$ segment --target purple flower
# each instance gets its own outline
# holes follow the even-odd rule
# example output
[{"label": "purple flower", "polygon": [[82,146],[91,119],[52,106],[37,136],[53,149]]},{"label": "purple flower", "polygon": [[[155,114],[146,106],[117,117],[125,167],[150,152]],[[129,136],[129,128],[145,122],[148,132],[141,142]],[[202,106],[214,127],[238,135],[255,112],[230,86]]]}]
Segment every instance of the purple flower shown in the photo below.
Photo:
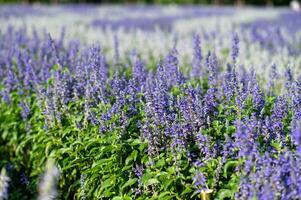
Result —
[{"label": "purple flower", "polygon": [[200,77],[202,73],[201,65],[202,59],[202,53],[200,43],[200,38],[198,34],[195,34],[193,38],[193,49],[194,51],[193,56],[192,67],[191,76],[196,77]]},{"label": "purple flower", "polygon": [[269,75],[269,83],[268,81],[269,94],[271,95],[274,93],[272,93],[275,88],[275,84],[277,80],[278,76],[277,68],[276,64],[273,64],[271,67],[271,69]]},{"label": "purple flower", "polygon": [[206,182],[206,178],[202,172],[199,171],[198,170],[193,178],[193,181],[194,187],[198,190],[195,192],[200,193],[201,193],[201,191],[207,188]]},{"label": "purple flower", "polygon": [[232,50],[231,55],[233,63],[236,63],[238,55],[239,55],[239,38],[237,33],[235,33],[232,38]]},{"label": "purple flower", "polygon": [[223,159],[225,159],[229,157],[230,157],[234,158],[235,156],[234,157],[235,151],[234,153],[235,144],[232,138],[231,138],[227,135],[225,135],[225,142],[223,143],[222,152],[221,152],[223,156]]},{"label": "purple flower", "polygon": [[183,131],[181,128],[182,128],[180,124],[176,122],[174,122],[173,124],[172,122],[172,127],[171,127],[169,135],[171,136],[171,143],[170,145],[171,149],[175,151],[175,153],[180,151],[184,150],[186,145],[185,144],[185,139]]},{"label": "purple flower", "polygon": [[233,97],[237,89],[237,76],[235,70],[235,66],[231,65],[232,64],[227,64],[227,71],[225,73],[223,83],[223,88],[224,96],[226,97],[227,101],[230,101]]},{"label": "purple flower", "polygon": [[210,88],[216,87],[217,83],[217,79],[218,67],[217,58],[215,54],[216,53],[212,53],[209,51],[206,58],[206,63],[208,71],[209,76],[208,79],[208,83]]},{"label": "purple flower", "polygon": [[272,123],[272,130],[273,134],[276,138],[277,139],[281,141],[283,138],[285,136],[281,133],[283,133],[283,120],[286,116],[288,112],[287,102],[285,98],[280,96],[279,96],[274,104],[271,117]]},{"label": "purple flower", "polygon": [[135,174],[138,179],[138,183],[140,184],[144,169],[144,167],[145,166],[141,165],[136,164],[134,169],[133,170]]},{"label": "purple flower", "polygon": [[30,109],[26,102],[24,103],[22,100],[19,104],[19,105],[21,108],[22,109],[21,114],[23,120],[26,121],[30,113]]},{"label": "purple flower", "polygon": [[114,60],[115,64],[118,64],[120,60],[119,47],[119,40],[117,36],[118,35],[114,35]]},{"label": "purple flower", "polygon": [[200,132],[196,134],[195,133],[195,137],[196,143],[199,149],[200,155],[199,155],[202,161],[204,161],[209,160],[209,159],[214,157],[214,154],[210,147],[210,145],[211,141],[210,136],[204,135]]},{"label": "purple flower", "polygon": [[260,89],[258,84],[256,82],[253,87],[252,99],[254,108],[259,112],[263,109],[265,103],[262,91]]},{"label": "purple flower", "polygon": [[215,110],[217,105],[216,96],[217,89],[213,88],[209,88],[206,92],[206,93],[203,99],[203,105],[202,110],[203,118],[206,119],[210,116],[211,113],[215,114]]},{"label": "purple flower", "polygon": [[257,143],[256,145],[256,140],[258,136],[256,132],[257,132],[257,120],[254,116],[250,119],[246,119],[242,121],[237,120],[235,123],[236,129],[236,131],[234,135],[234,147],[238,149],[238,157],[241,158],[252,157],[255,152],[256,154]]},{"label": "purple flower", "polygon": [[294,121],[292,122],[291,139],[293,143],[296,147],[296,149],[299,155],[301,156],[301,121]]},{"label": "purple flower", "polygon": [[184,75],[180,72],[178,64],[179,62],[177,55],[178,53],[176,48],[174,47],[173,47],[165,58],[163,64],[163,70],[162,68],[161,73],[163,72],[167,82],[167,85],[169,88],[174,86],[183,84],[185,81]]},{"label": "purple flower", "polygon": [[285,74],[284,75],[286,80],[285,85],[286,88],[289,92],[290,90],[291,85],[293,82],[293,76],[292,69],[289,67],[287,67],[285,71]]},{"label": "purple flower", "polygon": [[185,94],[185,96],[184,97],[179,99],[178,104],[179,110],[186,123],[189,123],[192,127],[192,131],[194,131],[198,132],[203,123],[202,122],[202,116],[201,95],[200,96],[201,91],[199,89],[195,89],[195,88],[190,87],[184,90]]},{"label": "purple flower", "polygon": [[290,95],[292,99],[292,103],[291,107],[294,112],[294,118],[298,120],[299,119],[301,119],[301,75],[298,80],[292,84],[291,95]]}]

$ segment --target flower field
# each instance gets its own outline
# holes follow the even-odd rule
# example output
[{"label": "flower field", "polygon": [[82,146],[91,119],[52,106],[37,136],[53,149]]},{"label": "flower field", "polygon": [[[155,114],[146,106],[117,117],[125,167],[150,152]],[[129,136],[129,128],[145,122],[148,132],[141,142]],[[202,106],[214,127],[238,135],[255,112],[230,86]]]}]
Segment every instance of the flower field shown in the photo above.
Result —
[{"label": "flower field", "polygon": [[282,8],[175,6],[111,6],[74,5],[54,6],[37,5],[31,6],[5,5],[0,8],[0,199],[36,199],[45,200],[54,199],[163,200],[174,199],[178,200],[249,199],[267,200],[280,199],[301,199],[301,13]]}]

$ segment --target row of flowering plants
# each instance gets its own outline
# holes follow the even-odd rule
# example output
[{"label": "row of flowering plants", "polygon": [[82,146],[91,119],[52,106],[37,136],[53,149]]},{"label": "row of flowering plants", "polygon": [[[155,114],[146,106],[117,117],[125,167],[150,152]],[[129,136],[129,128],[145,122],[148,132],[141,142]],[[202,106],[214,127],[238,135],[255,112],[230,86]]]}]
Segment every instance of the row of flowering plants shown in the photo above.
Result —
[{"label": "row of flowering plants", "polygon": [[[229,40],[230,46],[221,53],[215,48],[203,50],[201,43],[203,38],[197,33],[192,36],[192,60],[182,65],[179,60],[176,41],[164,57],[145,61],[139,53],[134,51],[125,56],[120,57],[118,39],[115,37],[114,60],[107,59],[106,50],[97,45],[87,45],[64,39],[63,35],[59,38],[54,38],[49,34],[29,34],[23,29],[8,28],[0,33],[0,151],[1,155],[0,198],[7,199],[109,199],[117,200],[142,199],[259,199],[301,199],[301,76],[296,73],[298,66],[270,64],[268,77],[256,73],[256,68],[249,68],[240,63],[240,46],[244,45],[245,40],[240,40],[242,32],[232,34],[232,38],[223,38]],[[283,40],[282,48],[293,49],[292,56],[301,52],[300,43],[293,43]],[[259,42],[262,49],[268,48],[273,53],[277,53],[274,41],[264,40]],[[254,28],[249,28],[250,32],[255,35]],[[298,37],[297,33],[292,33],[293,37]]]}]

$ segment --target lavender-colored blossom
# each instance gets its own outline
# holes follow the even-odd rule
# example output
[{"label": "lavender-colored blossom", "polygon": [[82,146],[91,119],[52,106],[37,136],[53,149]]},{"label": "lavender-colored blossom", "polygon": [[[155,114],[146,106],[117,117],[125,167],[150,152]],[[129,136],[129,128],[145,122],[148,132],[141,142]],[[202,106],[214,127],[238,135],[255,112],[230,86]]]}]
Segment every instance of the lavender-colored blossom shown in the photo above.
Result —
[{"label": "lavender-colored blossom", "polygon": [[214,155],[212,149],[211,150],[210,145],[211,141],[209,136],[204,135],[200,132],[195,135],[195,137],[196,143],[199,149],[200,157],[201,157],[203,161],[209,160],[210,158],[214,157]]},{"label": "lavender-colored blossom", "polygon": [[296,199],[300,198],[299,185],[300,181],[300,177],[295,175],[300,174],[300,167],[296,163],[300,161],[300,157],[296,157],[290,152],[285,152],[276,157],[271,155],[267,153],[263,156],[257,155],[257,161],[255,164],[255,170],[253,171],[241,181],[240,189],[237,196],[248,198],[252,198],[256,197],[259,199],[267,199],[271,198],[275,199]]},{"label": "lavender-colored blossom", "polygon": [[256,151],[256,145],[257,147],[256,140],[257,136],[256,131],[257,122],[256,118],[252,118],[250,119],[246,119],[242,121],[237,120],[235,123],[236,127],[236,131],[234,135],[235,139],[234,140],[234,147],[238,149],[238,158],[244,158],[248,157],[251,158]]},{"label": "lavender-colored blossom", "polygon": [[28,103],[20,102],[19,106],[21,107],[22,111],[21,110],[21,115],[24,121],[26,121],[30,113],[30,109],[28,105],[26,104]]},{"label": "lavender-colored blossom", "polygon": [[296,149],[299,155],[301,155],[301,122],[299,121],[293,121],[292,125],[291,138],[291,139],[293,143],[296,147]]},{"label": "lavender-colored blossom", "polygon": [[133,170],[133,171],[135,175],[138,179],[138,188],[136,188],[136,192],[135,193],[136,195],[140,195],[142,192],[141,185],[142,187],[142,178],[144,170],[144,166],[142,165],[140,165],[136,164],[134,169]]},{"label": "lavender-colored blossom", "polygon": [[231,55],[233,63],[236,63],[239,53],[239,38],[237,33],[235,33],[232,38],[232,48]]},{"label": "lavender-colored blossom", "polygon": [[202,111],[203,117],[204,119],[208,118],[211,113],[215,114],[215,110],[217,105],[216,99],[216,95],[217,89],[213,88],[209,88],[206,93],[203,99],[203,103]]},{"label": "lavender-colored blossom", "polygon": [[140,184],[144,169],[144,167],[145,166],[136,164],[135,168],[133,170],[138,179],[138,183]]},{"label": "lavender-colored blossom", "polygon": [[12,90],[16,89],[17,81],[16,76],[12,69],[9,68],[7,74],[5,81],[5,84],[7,91],[11,92]]},{"label": "lavender-colored blossom", "polygon": [[116,64],[119,63],[120,59],[119,46],[119,39],[116,34],[115,36],[114,34],[114,61]]},{"label": "lavender-colored blossom", "polygon": [[31,86],[32,78],[33,78],[32,76],[31,61],[32,60],[26,60],[25,62],[24,60],[25,66],[25,70],[24,85],[27,89],[28,88]]},{"label": "lavender-colored blossom", "polygon": [[292,92],[290,96],[292,97],[292,103],[291,107],[294,112],[294,118],[298,120],[299,119],[301,119],[301,76],[300,76],[297,81],[292,84],[291,92]]},{"label": "lavender-colored blossom", "polygon": [[217,58],[215,54],[216,53],[212,53],[209,51],[206,58],[206,63],[208,70],[209,78],[208,76],[208,81],[209,87],[213,88],[214,87],[217,85],[217,79],[218,67]]},{"label": "lavender-colored blossom", "polygon": [[252,99],[254,108],[260,112],[263,108],[265,103],[262,91],[260,89],[258,84],[256,82],[255,85],[253,87]]},{"label": "lavender-colored blossom", "polygon": [[280,97],[277,98],[273,108],[272,113],[271,119],[272,121],[272,130],[275,137],[279,140],[283,139],[284,135],[283,134],[283,120],[286,116],[288,111],[287,102],[285,98],[280,96]]},{"label": "lavender-colored blossom", "polygon": [[171,104],[170,95],[168,94],[167,79],[163,78],[166,77],[163,66],[159,65],[157,71],[156,77],[155,79],[151,76],[147,79],[146,86],[144,94],[145,94],[146,105],[145,109],[147,118],[149,122],[147,123],[148,125],[145,124],[144,132],[144,136],[147,138],[150,143],[149,148],[149,153],[155,153],[151,150],[157,149],[155,150],[157,151],[163,147],[165,147],[161,145],[164,144],[166,135],[169,132],[165,129],[171,126],[171,123],[174,119],[170,109],[170,102]]},{"label": "lavender-colored blossom", "polygon": [[269,94],[271,95],[273,90],[274,90],[276,82],[278,77],[278,73],[276,64],[274,64],[276,63],[272,64],[271,69],[269,75],[269,83],[268,81]]},{"label": "lavender-colored blossom", "polygon": [[236,91],[236,95],[235,100],[238,107],[240,111],[244,109],[245,103],[246,100],[249,94],[248,88],[244,87],[243,83],[242,83],[238,85]]},{"label": "lavender-colored blossom", "polygon": [[199,171],[198,170],[193,178],[193,181],[194,187],[198,190],[195,192],[200,193],[201,193],[202,190],[207,189],[206,180],[206,178],[202,172]]},{"label": "lavender-colored blossom", "polygon": [[200,96],[201,91],[197,89],[189,87],[190,88],[185,89],[184,91],[186,95],[178,100],[178,104],[179,110],[186,123],[190,125],[193,132],[198,132],[204,121],[202,118],[202,101],[201,94]]},{"label": "lavender-colored blossom", "polygon": [[227,100],[228,101],[230,101],[233,97],[236,91],[238,86],[237,81],[237,75],[235,70],[235,66],[230,64],[227,64],[227,69],[224,75],[223,86],[222,84],[223,89],[223,93]]},{"label": "lavender-colored blossom", "polygon": [[286,89],[290,92],[290,88],[293,81],[293,73],[291,68],[289,67],[287,67],[285,71],[285,74],[284,75],[286,80],[285,85]]},{"label": "lavender-colored blossom", "polygon": [[230,157],[235,158],[235,151],[234,153],[235,144],[232,138],[231,138],[227,135],[225,135],[225,142],[223,143],[222,152],[221,152],[223,157],[221,158],[225,160],[226,158]]},{"label": "lavender-colored blossom", "polygon": [[175,122],[171,124],[173,125],[172,126],[169,134],[171,138],[171,150],[172,148],[175,152],[176,153],[184,150],[186,146],[185,142],[185,138],[184,133],[180,124]]},{"label": "lavender-colored blossom", "polygon": [[203,58],[202,57],[201,45],[200,40],[200,36],[197,34],[195,34],[193,38],[193,49],[194,51],[193,56],[192,67],[191,76],[196,77],[200,77],[202,73],[201,63]]},{"label": "lavender-colored blossom", "polygon": [[163,64],[163,71],[165,74],[167,81],[167,86],[170,87],[174,86],[175,85],[180,85],[184,83],[185,81],[184,75],[181,72],[179,68],[178,52],[177,51],[176,47],[174,46],[169,52],[167,56],[165,58]]}]

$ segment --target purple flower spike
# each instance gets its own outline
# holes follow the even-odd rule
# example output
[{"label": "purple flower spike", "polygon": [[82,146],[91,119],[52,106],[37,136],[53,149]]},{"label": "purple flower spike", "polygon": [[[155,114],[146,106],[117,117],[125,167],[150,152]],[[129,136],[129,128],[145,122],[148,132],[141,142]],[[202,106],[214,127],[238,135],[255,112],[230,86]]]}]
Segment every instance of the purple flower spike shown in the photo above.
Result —
[{"label": "purple flower spike", "polygon": [[236,32],[233,36],[232,41],[232,50],[231,55],[233,63],[236,63],[239,53],[239,38],[237,33]]}]

